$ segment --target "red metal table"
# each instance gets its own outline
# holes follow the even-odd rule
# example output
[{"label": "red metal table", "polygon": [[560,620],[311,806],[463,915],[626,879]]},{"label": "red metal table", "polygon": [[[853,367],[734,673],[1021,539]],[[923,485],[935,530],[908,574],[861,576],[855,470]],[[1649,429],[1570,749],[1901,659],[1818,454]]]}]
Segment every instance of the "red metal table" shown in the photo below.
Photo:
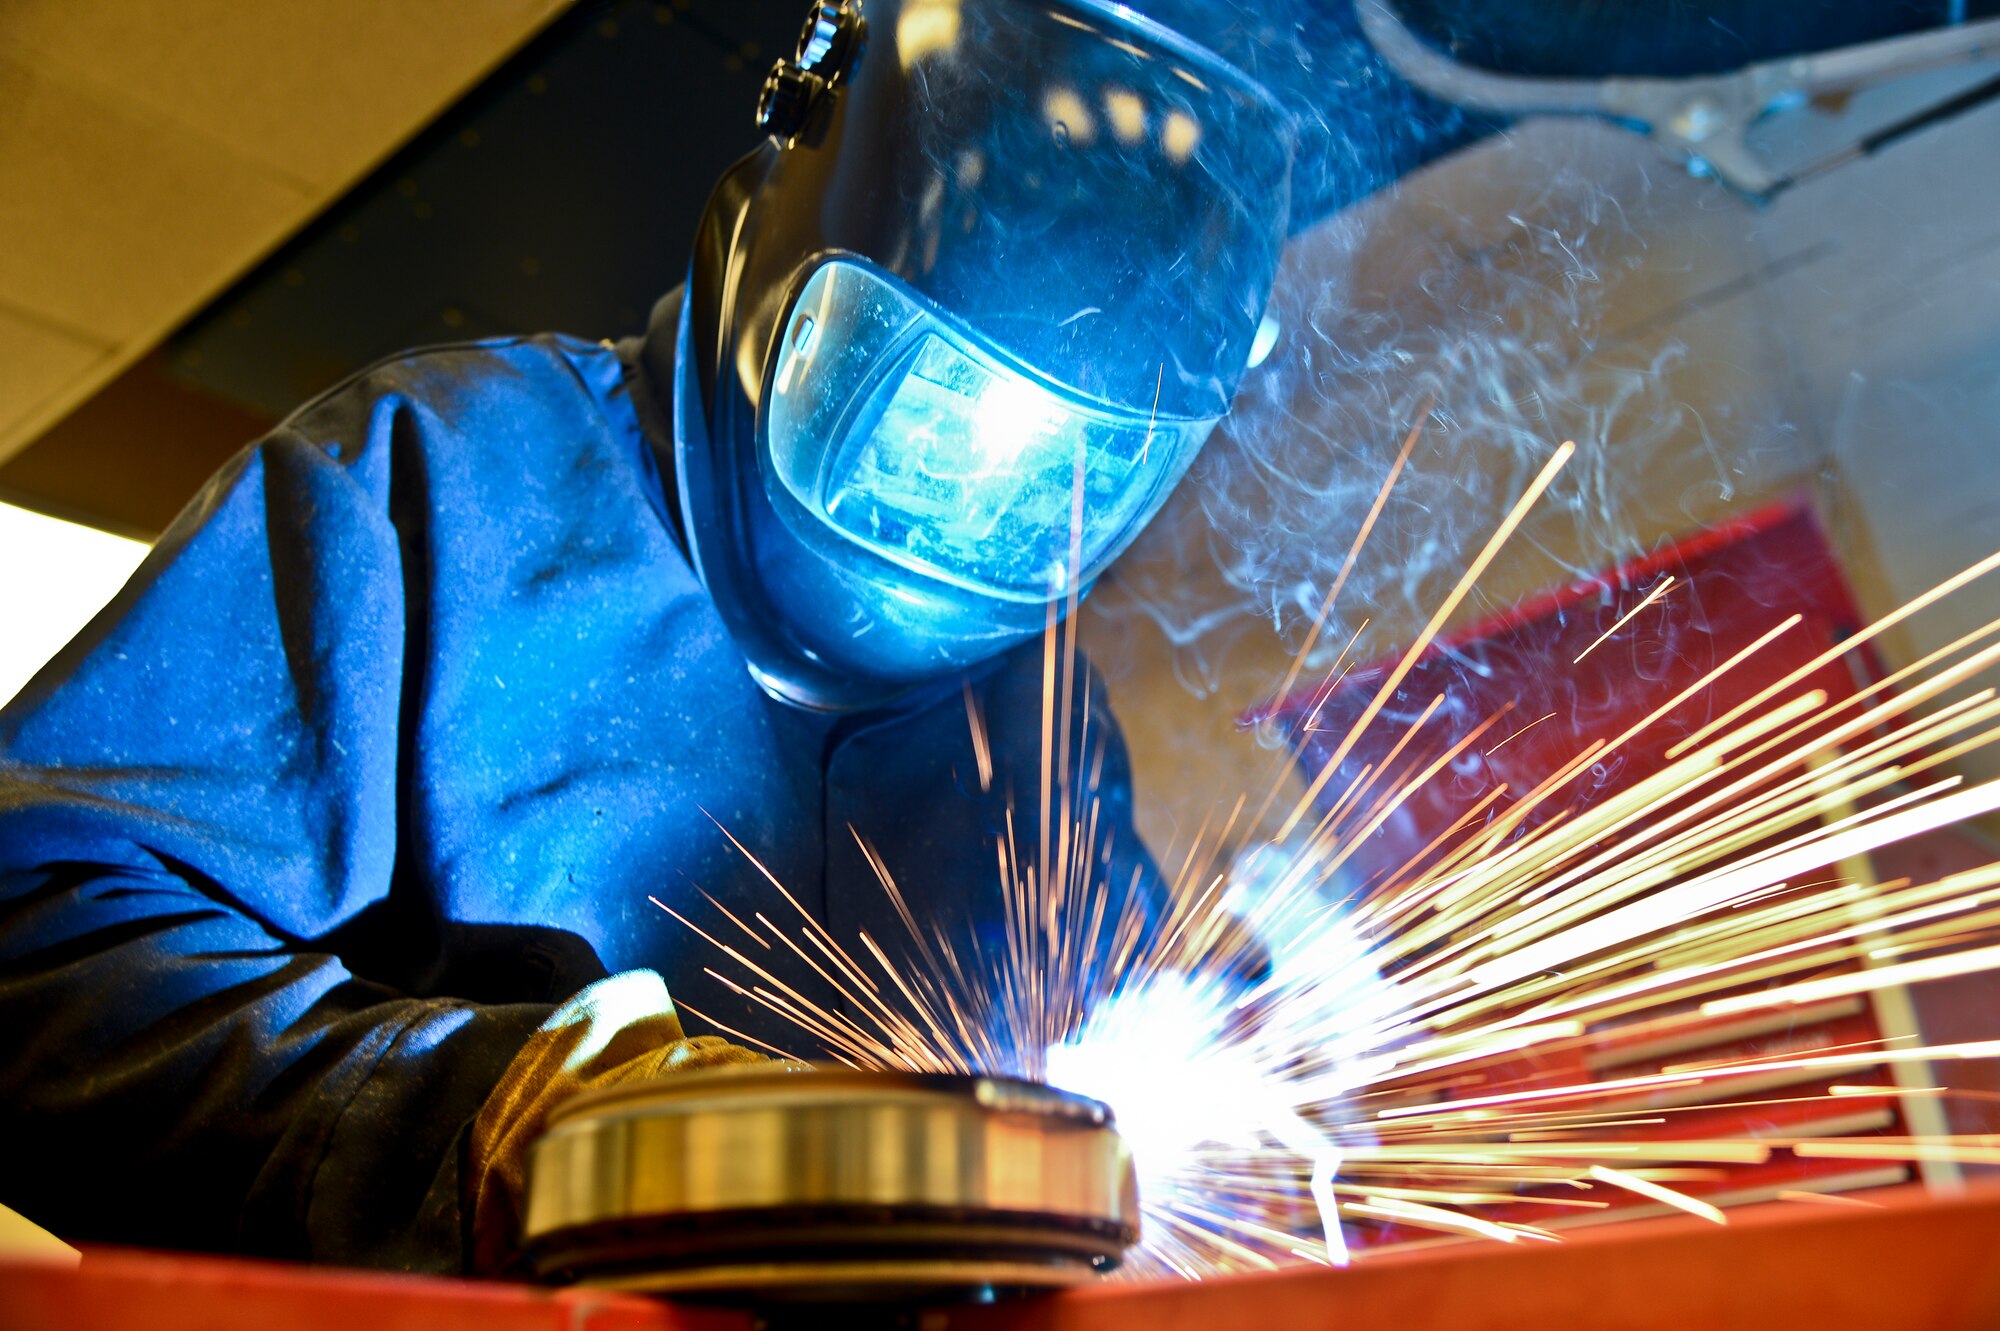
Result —
[{"label": "red metal table", "polygon": [[[1770,1328],[2000,1328],[2000,1190],[1937,1199],[1912,1189],[1870,1194],[1870,1203],[1775,1204],[1735,1213],[1725,1228],[1688,1217],[1641,1221],[1579,1232],[1561,1244],[1466,1244],[1378,1254],[1345,1271],[1308,1268],[1189,1284],[1104,1285],[1042,1300],[918,1312],[903,1323],[914,1331],[1186,1331],[1233,1328],[1273,1331],[1391,1328],[1400,1331],[1565,1327],[1649,1331],[1766,1331]],[[0,1331],[266,1331],[749,1331],[757,1320],[746,1313],[655,1303],[640,1298],[118,1250],[95,1250],[78,1267],[0,1266]],[[868,1325],[855,1311],[815,1324]]]}]

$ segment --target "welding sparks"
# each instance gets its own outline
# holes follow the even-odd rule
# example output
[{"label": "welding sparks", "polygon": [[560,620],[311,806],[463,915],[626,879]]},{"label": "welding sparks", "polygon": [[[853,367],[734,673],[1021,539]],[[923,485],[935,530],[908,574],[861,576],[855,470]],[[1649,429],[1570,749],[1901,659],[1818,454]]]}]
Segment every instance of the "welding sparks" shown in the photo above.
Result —
[{"label": "welding sparks", "polygon": [[1719,1208],[1634,1174],[1594,1164],[1589,1171],[1592,1178],[1679,1209],[1717,1224],[1725,1224],[1725,1217]]},{"label": "welding sparks", "polygon": [[[1719,1222],[1732,1171],[1806,1159],[1988,1162],[2000,1158],[1995,1138],[1875,1136],[1899,1107],[1953,1094],[1924,1083],[1926,1067],[2000,1056],[2000,1041],[1929,1046],[1828,1034],[1737,1059],[1699,1061],[1703,1049],[1836,1020],[1876,991],[2000,966],[2000,863],[1927,881],[1875,881],[1865,856],[1895,842],[2000,808],[2000,781],[1969,785],[1938,770],[1949,757],[2000,738],[2000,700],[1991,689],[1942,705],[1945,694],[2000,659],[2000,619],[1849,697],[1813,685],[1828,652],[1668,747],[1663,767],[1576,809],[1562,802],[1564,789],[1799,629],[1789,616],[1620,733],[1592,739],[1531,789],[1494,789],[1393,870],[1361,867],[1370,839],[1500,724],[1499,713],[1446,736],[1438,702],[1407,719],[1382,757],[1356,766],[1359,744],[1575,449],[1562,445],[1291,802],[1248,791],[1175,855],[1165,908],[1150,912],[1128,882],[1105,882],[1087,703],[1082,733],[1063,722],[1081,697],[1072,615],[1051,614],[1044,647],[1039,818],[1026,846],[1010,825],[992,851],[1007,924],[999,957],[974,954],[944,926],[912,913],[890,866],[859,840],[922,964],[899,970],[875,938],[836,939],[772,879],[798,923],[736,917],[701,933],[719,950],[716,975],[854,1065],[1042,1078],[1112,1104],[1140,1169],[1148,1230],[1134,1270],[1189,1275],[1344,1259],[1355,1232],[1547,1242],[1556,1225],[1645,1199]],[[1797,1112],[1799,1131],[1746,1139],[1717,1115],[1746,1107]],[[768,962],[779,952],[801,959],[826,988],[811,995],[780,980]],[[984,717],[965,693],[982,789],[994,781]],[[2000,565],[1998,555],[1911,603],[1924,606]],[[1613,634],[1674,585],[1665,578],[1611,629]],[[1843,651],[1909,614],[1908,607],[1845,643]],[[1821,1199],[1808,1182],[1765,1193]],[[1278,693],[1299,679],[1302,650]]]},{"label": "welding sparks", "polygon": [[1512,741],[1550,719],[1559,714],[1552,711],[1541,716],[1512,732],[1495,744],[1484,751],[1486,755],[1490,756]]},{"label": "welding sparks", "polygon": [[1623,627],[1662,596],[1674,584],[1675,579],[1671,574],[1662,579],[1640,602],[1622,616],[1608,629],[1574,658],[1572,664],[1579,664],[1592,652],[1611,638]]}]

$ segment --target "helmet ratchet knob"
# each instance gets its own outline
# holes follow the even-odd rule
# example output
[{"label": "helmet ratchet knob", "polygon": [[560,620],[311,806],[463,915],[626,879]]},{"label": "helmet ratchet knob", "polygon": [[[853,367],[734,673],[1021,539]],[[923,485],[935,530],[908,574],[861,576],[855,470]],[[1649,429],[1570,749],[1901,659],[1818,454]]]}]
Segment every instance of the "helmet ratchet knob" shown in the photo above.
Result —
[{"label": "helmet ratchet knob", "polygon": [[791,139],[802,131],[814,103],[826,84],[820,76],[781,60],[775,64],[767,75],[760,93],[756,113],[756,124],[775,137]]},{"label": "helmet ratchet knob", "polygon": [[844,69],[860,24],[859,15],[843,0],[820,0],[813,5],[799,39],[795,63],[802,69],[830,81]]}]

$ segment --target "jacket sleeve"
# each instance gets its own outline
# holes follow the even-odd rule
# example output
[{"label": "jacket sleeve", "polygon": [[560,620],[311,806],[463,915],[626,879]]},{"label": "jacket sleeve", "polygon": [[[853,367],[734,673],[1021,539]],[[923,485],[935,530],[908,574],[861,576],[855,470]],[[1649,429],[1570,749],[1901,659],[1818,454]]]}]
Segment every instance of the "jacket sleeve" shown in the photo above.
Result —
[{"label": "jacket sleeve", "polygon": [[69,1237],[430,1270],[458,1270],[462,1259],[457,1173],[462,1130],[548,1006],[413,998],[350,973],[326,938],[388,895],[398,867],[401,716],[406,692],[406,587],[426,556],[422,524],[399,520],[398,490],[423,462],[410,405],[369,391],[365,379],[321,401],[311,431],[293,422],[231,463],[166,534],[128,586],[0,715],[0,1142],[0,1200]]},{"label": "jacket sleeve", "polygon": [[[1169,888],[1136,828],[1130,760],[1102,681],[1083,658],[1052,670],[1043,641],[1030,641],[928,707],[871,725],[841,743],[829,768],[828,927],[843,942],[861,937],[895,958],[901,973],[938,976],[876,877],[876,861],[894,877],[921,928],[949,937],[964,958],[981,958],[966,982],[999,993],[1011,934],[1022,926],[1029,882],[1045,876],[1053,888],[1041,901],[1062,919],[1062,960],[1051,962],[1051,982],[1086,1006],[1114,986],[1121,942],[1152,938],[1168,909]],[[1042,1051],[1014,1046],[1023,1033],[1009,1025],[992,1066],[1015,1072],[1032,1067]],[[1030,1019],[1034,1040],[1053,1035]],[[1066,725],[1053,723],[1067,698]]]}]

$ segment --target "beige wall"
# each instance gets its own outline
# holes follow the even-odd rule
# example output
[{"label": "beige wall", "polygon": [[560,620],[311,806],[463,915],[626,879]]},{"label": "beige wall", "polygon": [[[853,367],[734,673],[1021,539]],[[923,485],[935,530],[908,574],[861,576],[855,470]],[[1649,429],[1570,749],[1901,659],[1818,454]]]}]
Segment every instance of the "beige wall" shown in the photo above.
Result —
[{"label": "beige wall", "polygon": [[323,208],[566,7],[568,0],[173,0],[8,0],[0,5],[0,461],[7,459],[126,367]]}]

